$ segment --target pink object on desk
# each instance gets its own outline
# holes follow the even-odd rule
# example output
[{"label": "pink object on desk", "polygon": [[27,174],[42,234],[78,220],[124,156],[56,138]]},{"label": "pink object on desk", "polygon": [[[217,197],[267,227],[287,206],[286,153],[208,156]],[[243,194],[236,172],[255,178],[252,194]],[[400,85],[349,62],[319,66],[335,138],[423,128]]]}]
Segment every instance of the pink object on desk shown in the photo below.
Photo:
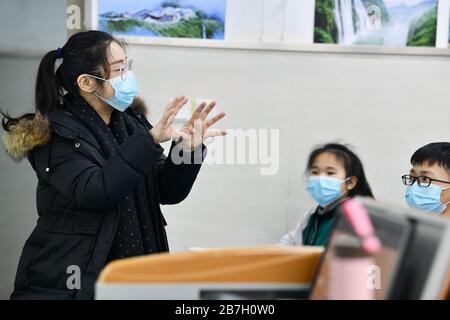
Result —
[{"label": "pink object on desk", "polygon": [[352,226],[356,234],[361,240],[363,249],[367,252],[373,254],[379,252],[381,249],[381,243],[377,236],[375,235],[373,226],[368,213],[362,204],[355,200],[349,199],[343,203],[342,207],[344,214],[346,218]]},{"label": "pink object on desk", "polygon": [[333,259],[330,277],[331,277],[328,299],[333,300],[371,300],[375,299],[375,291],[370,289],[367,283],[368,281],[368,271],[370,266],[374,264],[374,259],[370,256],[365,257],[354,258],[334,257]]}]

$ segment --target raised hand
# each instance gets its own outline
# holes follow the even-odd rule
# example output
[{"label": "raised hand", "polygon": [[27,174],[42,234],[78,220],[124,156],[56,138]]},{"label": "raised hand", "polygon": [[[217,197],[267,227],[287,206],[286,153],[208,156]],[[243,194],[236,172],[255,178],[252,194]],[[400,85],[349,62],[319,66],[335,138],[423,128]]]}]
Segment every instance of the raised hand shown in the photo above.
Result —
[{"label": "raised hand", "polygon": [[207,119],[209,114],[216,107],[216,102],[214,101],[208,105],[204,102],[200,104],[191,117],[178,132],[175,132],[176,138],[182,138],[182,142],[181,142],[183,149],[189,151],[194,149],[201,144],[207,139],[211,137],[222,136],[227,134],[226,130],[212,129],[211,127],[225,117],[225,113],[221,113],[211,119]]},{"label": "raised hand", "polygon": [[167,141],[171,139],[175,136],[177,136],[173,127],[173,122],[180,109],[187,103],[187,98],[184,96],[179,96],[169,102],[165,109],[162,117],[154,126],[150,131],[155,144],[159,144]]}]

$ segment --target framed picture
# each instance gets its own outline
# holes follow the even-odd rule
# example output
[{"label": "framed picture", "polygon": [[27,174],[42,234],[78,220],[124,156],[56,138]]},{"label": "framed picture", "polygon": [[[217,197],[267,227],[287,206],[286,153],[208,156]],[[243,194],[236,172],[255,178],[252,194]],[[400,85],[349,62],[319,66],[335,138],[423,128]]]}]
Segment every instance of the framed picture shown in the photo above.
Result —
[{"label": "framed picture", "polygon": [[[434,55],[446,54],[450,45],[449,28],[449,0],[244,0],[85,0],[88,28],[105,31],[122,38],[131,44],[242,49],[329,52],[372,53]],[[431,48],[445,48],[445,52],[433,50]]]},{"label": "framed picture", "polygon": [[210,40],[224,40],[226,0],[103,0],[91,0],[90,18],[92,27],[98,30],[105,31],[114,35],[133,39],[160,38],[177,38]]},{"label": "framed picture", "polygon": [[411,46],[432,47],[436,46],[438,8],[438,0],[316,0],[314,39],[315,43],[330,43],[344,45],[372,45],[392,47],[406,47]]}]

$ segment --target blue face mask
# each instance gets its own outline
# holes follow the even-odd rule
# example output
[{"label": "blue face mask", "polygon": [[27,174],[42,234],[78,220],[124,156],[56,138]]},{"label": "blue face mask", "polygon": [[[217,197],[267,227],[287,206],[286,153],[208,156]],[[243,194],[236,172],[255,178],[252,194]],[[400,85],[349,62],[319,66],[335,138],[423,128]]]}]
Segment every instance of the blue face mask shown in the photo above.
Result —
[{"label": "blue face mask", "polygon": [[313,199],[323,207],[328,205],[342,197],[343,195],[341,192],[341,184],[349,179],[341,180],[340,179],[321,176],[311,176],[308,180],[307,187],[306,189]]},{"label": "blue face mask", "polygon": [[443,188],[432,184],[428,187],[422,187],[416,184],[411,185],[406,188],[405,197],[407,203],[410,207],[439,214],[446,210],[447,206],[450,202],[446,204],[443,204],[440,199],[441,199],[441,194],[443,190],[450,189],[448,188]]},{"label": "blue face mask", "polygon": [[126,78],[124,80],[119,76],[113,78],[108,80],[92,76],[91,77],[110,82],[112,87],[115,91],[115,96],[109,99],[106,99],[95,93],[96,96],[104,101],[119,111],[123,112],[133,103],[134,99],[138,94],[137,81],[132,71],[128,71]]}]

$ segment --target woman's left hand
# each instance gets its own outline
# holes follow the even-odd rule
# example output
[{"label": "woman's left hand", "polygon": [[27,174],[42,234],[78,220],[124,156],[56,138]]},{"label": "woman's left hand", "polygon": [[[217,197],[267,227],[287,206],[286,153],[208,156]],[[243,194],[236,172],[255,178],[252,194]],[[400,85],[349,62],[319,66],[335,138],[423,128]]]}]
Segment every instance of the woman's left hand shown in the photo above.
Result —
[{"label": "woman's left hand", "polygon": [[211,137],[222,136],[227,134],[226,130],[212,129],[211,127],[225,117],[225,113],[221,113],[211,119],[207,119],[209,114],[216,107],[216,102],[214,101],[208,105],[204,102],[200,104],[191,117],[178,132],[178,138],[182,138],[181,145],[184,151],[191,151],[203,143],[207,139]]}]

